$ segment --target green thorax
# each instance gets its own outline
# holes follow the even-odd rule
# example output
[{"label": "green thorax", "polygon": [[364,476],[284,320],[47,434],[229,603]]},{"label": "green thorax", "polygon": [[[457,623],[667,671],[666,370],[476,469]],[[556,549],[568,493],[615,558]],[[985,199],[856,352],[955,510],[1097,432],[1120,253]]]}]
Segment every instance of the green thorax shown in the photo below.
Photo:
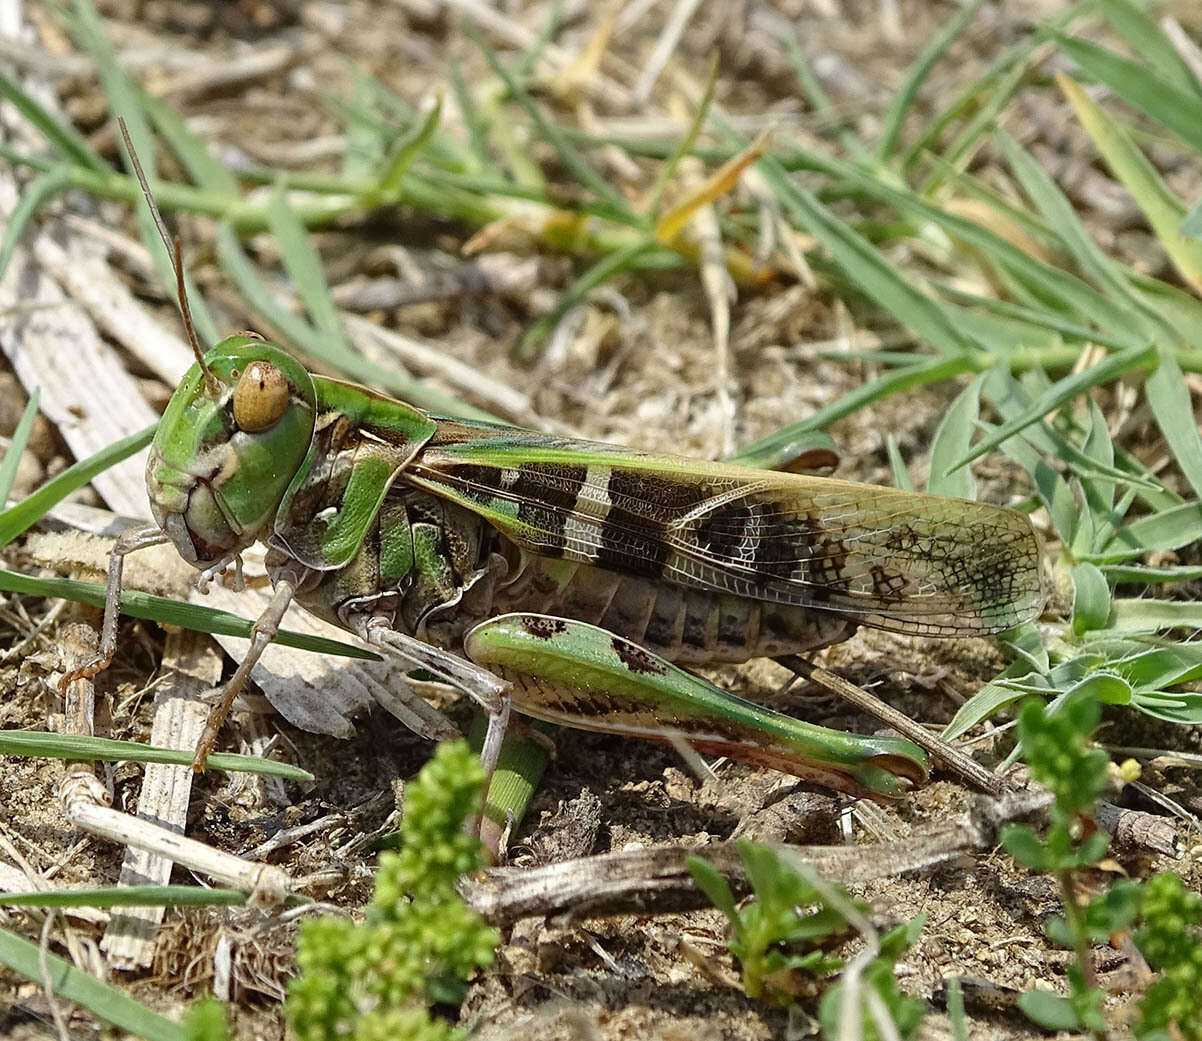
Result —
[{"label": "green thorax", "polygon": [[395,479],[435,433],[437,422],[415,407],[354,384],[323,377],[313,377],[317,406],[316,428],[306,456],[282,498],[274,528],[273,544],[309,568],[326,571],[343,567],[354,558]]}]

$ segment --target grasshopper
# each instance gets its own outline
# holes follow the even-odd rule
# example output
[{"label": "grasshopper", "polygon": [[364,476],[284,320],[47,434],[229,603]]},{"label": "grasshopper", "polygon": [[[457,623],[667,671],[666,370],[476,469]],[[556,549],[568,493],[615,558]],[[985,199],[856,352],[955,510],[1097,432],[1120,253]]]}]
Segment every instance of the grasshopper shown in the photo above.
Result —
[{"label": "grasshopper", "polygon": [[[481,757],[491,773],[511,711],[568,726],[663,741],[684,740],[696,750],[777,768],[852,795],[890,799],[926,779],[926,753],[905,739],[854,735],[817,727],[736,697],[681,667],[797,655],[849,638],[859,625],[940,638],[992,634],[1031,619],[1044,605],[1038,540],[1027,517],[1004,508],[815,476],[656,455],[505,426],[438,417],[358,385],[310,373],[280,346],[251,335],[232,336],[203,354],[188,314],[177,240],[175,255],[180,307],[196,360],[168,403],[150,450],[146,479],[155,524],[125,533],[112,551],[100,654],[61,684],[106,668],[115,649],[124,555],[141,547],[170,541],[205,581],[240,562],[240,553],[261,539],[275,595],[253,628],[250,648],[223,692],[196,750],[196,769],[215,745],[220,726],[292,601],[473,695],[490,717]],[[402,697],[406,723],[425,737],[445,737],[455,728],[418,696]]]},{"label": "grasshopper", "polygon": [[[256,540],[264,541],[274,594],[200,744],[196,764],[213,748],[219,726],[291,602],[398,654],[473,695],[490,713],[485,768],[493,764],[510,710],[569,726],[661,740],[678,733],[696,749],[775,767],[850,794],[894,798],[926,777],[924,752],[906,740],[850,735],[814,726],[735,697],[680,667],[805,653],[848,638],[859,624],[934,637],[991,634],[1030,619],[1043,606],[1038,542],[1026,516],[1003,508],[820,477],[655,455],[508,427],[436,417],[358,385],[312,374],[276,344],[244,335],[228,338],[197,360],[169,401],[151,448],[146,477],[155,524],[123,535],[112,554],[101,655],[80,673],[97,672],[113,655],[124,554],[168,540],[207,580],[230,566]],[[441,717],[422,701],[407,722],[425,736],[443,736]]]}]

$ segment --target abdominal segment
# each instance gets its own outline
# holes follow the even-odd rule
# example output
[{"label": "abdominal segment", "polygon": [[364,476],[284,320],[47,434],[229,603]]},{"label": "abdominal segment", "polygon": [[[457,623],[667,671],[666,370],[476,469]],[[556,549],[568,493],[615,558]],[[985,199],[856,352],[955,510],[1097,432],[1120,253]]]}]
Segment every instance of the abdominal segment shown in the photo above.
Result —
[{"label": "abdominal segment", "polygon": [[757,657],[772,657],[806,652],[847,639],[855,630],[855,624],[837,615],[772,603],[635,576],[623,575],[585,564],[536,558],[526,560],[524,571],[518,580],[498,591],[495,613],[530,611],[589,622],[639,644],[673,662],[685,664],[738,663]]}]

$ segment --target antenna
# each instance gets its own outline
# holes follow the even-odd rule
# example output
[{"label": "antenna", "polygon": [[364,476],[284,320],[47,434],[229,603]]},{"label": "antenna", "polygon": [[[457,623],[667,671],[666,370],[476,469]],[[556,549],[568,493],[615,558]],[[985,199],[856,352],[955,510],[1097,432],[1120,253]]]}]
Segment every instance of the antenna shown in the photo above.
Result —
[{"label": "antenna", "polygon": [[152,194],[146,177],[134,147],[124,118],[119,116],[117,122],[137,179],[157,229],[171,259],[176,278],[178,303],[188,340],[203,376],[206,396],[212,399],[218,398],[222,391],[221,383],[206,364],[194,327],[187,298],[180,236],[170,236]]}]

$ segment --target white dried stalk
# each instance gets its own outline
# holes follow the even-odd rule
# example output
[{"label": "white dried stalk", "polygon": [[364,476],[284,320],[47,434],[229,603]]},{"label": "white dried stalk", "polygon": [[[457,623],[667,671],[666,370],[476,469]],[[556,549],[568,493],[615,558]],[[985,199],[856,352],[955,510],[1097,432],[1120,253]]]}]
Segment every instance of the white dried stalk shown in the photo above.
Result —
[{"label": "white dried stalk", "polygon": [[725,252],[717,217],[712,204],[700,208],[690,222],[691,230],[695,233],[699,251],[699,263],[702,282],[710,309],[715,355],[716,398],[720,419],[720,457],[731,455],[735,447],[734,430],[735,408],[731,391],[730,334],[730,306],[737,293],[735,283],[726,266]]},{"label": "white dried stalk", "polygon": [[357,348],[377,351],[381,348],[421,374],[438,376],[454,388],[465,392],[489,408],[493,408],[513,419],[533,426],[540,423],[529,396],[488,377],[477,368],[456,359],[442,348],[429,345],[395,331],[386,329],[358,315],[343,311],[340,316],[344,328]]},{"label": "white dried stalk", "polygon": [[[26,390],[41,386],[41,411],[58,429],[77,459],[83,459],[156,421],[158,416],[143,400],[137,385],[110,347],[102,341],[88,315],[65,294],[55,279],[23,248],[17,249],[0,288],[0,310],[10,309],[20,317],[0,322],[0,346]],[[144,478],[145,458],[141,453],[96,476],[92,484],[115,510],[134,517],[150,518]],[[16,200],[16,189],[10,178],[0,176],[0,212],[9,213]]]},{"label": "white dried stalk", "polygon": [[646,102],[655,83],[678,45],[686,27],[699,5],[700,0],[677,0],[666,25],[641,72],[633,90],[633,100],[636,107],[642,107]]},{"label": "white dried stalk", "polygon": [[111,808],[104,787],[95,777],[75,774],[67,778],[60,787],[59,796],[69,820],[75,826],[96,836],[125,845],[134,846],[157,854],[207,876],[221,885],[251,893],[252,902],[260,906],[278,906],[293,889],[291,875],[276,866],[248,861]]},{"label": "white dried stalk", "polygon": [[32,241],[34,257],[89,314],[99,327],[170,386],[177,384],[194,361],[191,350],[181,337],[163,328],[131,292],[125,282],[112,272],[102,251],[86,244],[73,234],[67,246],[62,246],[51,234],[37,234]]},{"label": "white dried stalk", "polygon": [[[166,679],[156,692],[150,744],[157,746],[192,751],[201,735],[209,710],[200,695],[220,680],[223,656],[208,636],[186,630],[168,634],[162,661]],[[184,833],[194,772],[188,765],[148,763],[145,768],[138,804],[137,818],[156,822],[178,834]],[[155,935],[167,909],[160,905],[128,908],[114,915],[100,944],[114,967],[127,970],[148,966],[153,958]],[[118,885],[166,885],[170,880],[172,861],[166,857],[130,846],[125,854]]]},{"label": "white dried stalk", "polygon": [[[77,459],[82,459],[155,421],[157,416],[141,398],[137,385],[99,335],[89,317],[69,298],[36,258],[40,240],[51,235],[32,223],[25,231],[24,244],[16,248],[0,288],[0,312],[7,315],[0,323],[0,348],[8,357],[17,376],[28,391],[41,386],[41,412],[56,425]],[[93,483],[99,493],[118,511],[141,518],[150,517],[144,486],[144,458],[133,457],[97,476]],[[43,145],[27,123],[6,106],[0,131],[7,142],[35,151]],[[9,171],[0,171],[0,221],[10,216],[21,194],[16,180]],[[17,40],[23,30],[19,5],[3,6],[3,34]],[[54,94],[43,81],[32,79],[23,85],[53,112],[58,108]]]}]

